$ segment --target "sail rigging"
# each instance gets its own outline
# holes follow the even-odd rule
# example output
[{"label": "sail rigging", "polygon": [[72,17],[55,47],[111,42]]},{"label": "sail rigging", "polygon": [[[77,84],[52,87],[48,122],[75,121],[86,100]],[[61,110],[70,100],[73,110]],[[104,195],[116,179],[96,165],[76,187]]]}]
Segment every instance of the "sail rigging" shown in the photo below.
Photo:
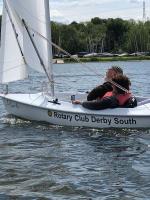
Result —
[{"label": "sail rigging", "polygon": [[[45,40],[38,35],[43,35],[49,41],[51,41],[50,19],[49,12],[49,0],[38,0],[38,3],[33,0],[28,0],[24,1],[20,0],[5,0],[3,8],[2,30],[1,37],[1,58],[0,62],[3,63],[1,67],[2,71],[0,78],[1,83],[4,83],[13,81],[23,79],[27,77],[27,66],[29,66],[38,72],[42,72],[46,73],[49,78],[49,81],[53,83],[52,62],[52,54],[51,45]],[[27,29],[27,27],[32,27],[36,32],[31,29]],[[20,66],[15,68],[15,72],[13,66]],[[36,44],[36,49],[33,44]],[[40,34],[36,34],[37,31]],[[39,54],[40,56],[41,59],[39,59]],[[51,92],[54,93],[54,91]]]}]

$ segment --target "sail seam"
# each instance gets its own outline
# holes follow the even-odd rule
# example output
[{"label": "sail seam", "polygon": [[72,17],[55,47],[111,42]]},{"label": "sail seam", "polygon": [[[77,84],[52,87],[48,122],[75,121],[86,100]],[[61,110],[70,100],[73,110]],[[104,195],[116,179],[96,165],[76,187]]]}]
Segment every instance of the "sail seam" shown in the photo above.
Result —
[{"label": "sail seam", "polygon": [[8,69],[4,70],[0,70],[1,73],[10,71],[17,68],[21,67],[21,66],[25,64],[23,62],[22,64],[14,66]]}]

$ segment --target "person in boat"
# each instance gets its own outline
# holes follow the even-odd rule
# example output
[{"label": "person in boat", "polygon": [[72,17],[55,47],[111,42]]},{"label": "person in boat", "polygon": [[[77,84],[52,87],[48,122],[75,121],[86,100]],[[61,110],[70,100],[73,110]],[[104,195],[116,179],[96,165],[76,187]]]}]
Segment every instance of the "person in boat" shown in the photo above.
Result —
[{"label": "person in boat", "polygon": [[[73,104],[80,104],[87,109],[98,110],[109,108],[115,108],[119,107],[132,108],[137,106],[137,101],[133,95],[129,91],[131,83],[128,77],[120,74],[111,80],[115,83],[111,85],[113,89],[112,91],[106,92],[104,96],[102,98],[101,96],[96,99],[97,100],[88,101],[84,101],[82,102],[78,100],[73,101]],[[119,85],[119,87],[115,85],[116,84]]]},{"label": "person in boat", "polygon": [[116,76],[120,74],[123,74],[123,70],[118,66],[112,66],[112,67],[108,69],[106,73],[105,82],[103,84],[96,87],[89,92],[87,96],[87,101],[90,101],[95,100],[100,97],[103,97],[107,92],[111,92],[113,89],[112,84],[108,81],[111,80]]}]

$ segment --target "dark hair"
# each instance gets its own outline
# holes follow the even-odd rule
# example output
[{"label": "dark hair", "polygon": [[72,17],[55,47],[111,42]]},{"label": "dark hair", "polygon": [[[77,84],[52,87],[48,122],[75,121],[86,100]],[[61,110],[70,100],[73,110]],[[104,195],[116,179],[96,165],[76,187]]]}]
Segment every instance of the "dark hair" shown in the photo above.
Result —
[{"label": "dark hair", "polygon": [[115,71],[116,73],[123,74],[123,69],[122,71],[121,67],[117,66],[112,66],[110,69]]},{"label": "dark hair", "polygon": [[[118,74],[120,75],[118,75],[114,78],[112,79],[113,81],[121,86],[126,89],[129,90],[131,83],[128,77],[124,75]],[[116,87],[117,93],[122,94],[126,93],[124,92],[126,91],[124,91],[118,87]]]}]

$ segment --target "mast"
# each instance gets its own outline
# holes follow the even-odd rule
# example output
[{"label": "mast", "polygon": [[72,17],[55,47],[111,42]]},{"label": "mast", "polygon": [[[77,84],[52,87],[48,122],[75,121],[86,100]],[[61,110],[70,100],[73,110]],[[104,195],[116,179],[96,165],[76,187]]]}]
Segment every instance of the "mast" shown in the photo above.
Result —
[{"label": "mast", "polygon": [[48,64],[47,62],[48,68],[48,73],[51,80],[51,84],[50,82],[52,96],[54,97],[54,80],[53,71],[52,56],[52,52],[51,37],[51,29],[50,16],[49,1],[50,0],[45,0],[46,17],[47,21],[46,30],[49,43],[47,43],[48,47]]},{"label": "mast", "polygon": [[146,13],[145,4],[145,0],[143,0],[143,22],[147,21],[146,20]]}]

